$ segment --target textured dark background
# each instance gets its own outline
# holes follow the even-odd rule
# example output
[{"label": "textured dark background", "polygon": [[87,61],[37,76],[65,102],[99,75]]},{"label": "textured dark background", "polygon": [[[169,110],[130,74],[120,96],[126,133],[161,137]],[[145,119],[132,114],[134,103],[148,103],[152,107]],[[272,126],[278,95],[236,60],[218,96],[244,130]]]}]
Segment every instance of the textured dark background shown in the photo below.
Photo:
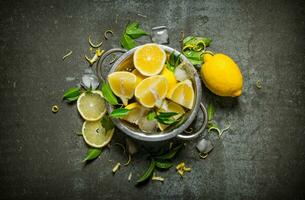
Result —
[{"label": "textured dark background", "polygon": [[[305,100],[305,1],[240,1],[228,1],[224,0],[210,1],[114,1],[66,1],[0,1],[0,116],[0,199],[172,199],[305,199]],[[104,48],[118,47],[120,34],[128,20],[141,22],[146,31],[157,25],[165,25],[169,27],[170,46],[178,48],[179,33],[183,30],[186,34],[210,36],[213,40],[210,50],[227,54],[234,58],[241,68],[244,78],[244,93],[237,101],[213,96],[205,88],[203,96],[215,99],[217,103],[216,119],[224,126],[230,122],[232,127],[221,140],[215,140],[215,149],[206,160],[200,160],[191,141],[173,162],[185,161],[193,170],[182,179],[173,170],[157,173],[167,178],[164,183],[154,182],[139,188],[134,187],[133,183],[126,181],[130,170],[134,174],[133,179],[146,169],[147,162],[141,154],[137,156],[130,166],[122,168],[114,177],[110,172],[114,164],[108,159],[124,161],[121,150],[114,147],[110,150],[105,150],[100,158],[87,166],[82,165],[81,161],[86,153],[86,144],[74,133],[81,129],[82,122],[77,113],[75,106],[69,106],[60,100],[64,90],[78,83],[83,72],[88,67],[83,55],[89,52],[87,38],[90,33],[95,41],[100,40],[104,31],[111,28],[116,36],[105,43]],[[53,115],[50,109],[53,104],[59,104],[61,111]],[[63,62],[61,58],[69,50],[73,50],[73,55]],[[255,87],[256,80],[261,80],[263,88],[259,90]],[[120,140],[122,135],[118,131],[114,140]],[[141,38],[142,42],[149,41],[149,38]],[[148,16],[142,18],[138,13]]]}]

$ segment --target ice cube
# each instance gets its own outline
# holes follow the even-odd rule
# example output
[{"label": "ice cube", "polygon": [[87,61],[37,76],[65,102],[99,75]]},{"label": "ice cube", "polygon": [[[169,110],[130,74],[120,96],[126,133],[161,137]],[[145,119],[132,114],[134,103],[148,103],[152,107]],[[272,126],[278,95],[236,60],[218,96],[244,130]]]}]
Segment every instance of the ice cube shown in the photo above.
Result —
[{"label": "ice cube", "polygon": [[96,75],[89,73],[87,73],[82,76],[82,80],[81,84],[84,88],[89,89],[91,88],[93,90],[97,89],[99,85],[99,81]]},{"label": "ice cube", "polygon": [[152,40],[153,42],[159,44],[169,44],[169,41],[168,30],[166,26],[160,26],[156,27],[153,27],[152,30],[152,36],[151,34]]}]

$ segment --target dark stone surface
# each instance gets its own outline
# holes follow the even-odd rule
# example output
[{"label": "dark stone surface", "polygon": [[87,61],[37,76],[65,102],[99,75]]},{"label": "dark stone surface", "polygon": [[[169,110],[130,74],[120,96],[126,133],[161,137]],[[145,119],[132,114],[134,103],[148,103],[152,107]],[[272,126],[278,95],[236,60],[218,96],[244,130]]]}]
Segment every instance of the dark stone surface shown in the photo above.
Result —
[{"label": "dark stone surface", "polygon": [[[225,0],[211,1],[122,1],[0,1],[0,111],[1,115],[0,154],[0,199],[206,199],[305,199],[305,147],[305,50],[305,10],[303,1],[229,1]],[[83,55],[89,53],[87,39],[90,33],[95,41],[100,40],[104,31],[110,28],[115,32],[115,36],[105,43],[104,48],[118,47],[120,34],[128,20],[141,22],[145,30],[158,25],[165,25],[169,27],[171,46],[178,49],[179,32],[183,30],[187,34],[210,36],[213,40],[210,50],[227,54],[234,58],[240,67],[244,76],[244,93],[237,101],[213,96],[206,89],[203,96],[216,99],[217,105],[216,119],[224,125],[230,122],[232,127],[224,136],[223,140],[215,140],[216,147],[207,160],[200,160],[194,147],[195,142],[190,142],[174,161],[176,165],[179,161],[185,161],[193,170],[182,179],[176,174],[174,169],[157,173],[166,178],[165,183],[151,182],[139,189],[127,181],[128,173],[133,171],[133,181],[148,165],[143,154],[138,155],[129,167],[123,167],[114,177],[110,171],[115,163],[108,159],[124,161],[121,150],[114,146],[110,151],[106,149],[99,159],[86,166],[81,163],[87,149],[81,137],[76,136],[75,132],[80,131],[82,122],[77,113],[75,106],[69,106],[60,100],[64,90],[78,83],[83,72],[88,67]],[[58,104],[61,109],[59,113],[53,114],[50,109],[53,104]],[[69,50],[73,50],[73,55],[63,62],[61,58]],[[257,80],[261,80],[263,88],[258,90],[255,85]],[[123,135],[117,132],[116,141],[121,140]],[[141,43],[149,41],[149,38],[141,38]],[[147,15],[146,19],[136,14]]]}]

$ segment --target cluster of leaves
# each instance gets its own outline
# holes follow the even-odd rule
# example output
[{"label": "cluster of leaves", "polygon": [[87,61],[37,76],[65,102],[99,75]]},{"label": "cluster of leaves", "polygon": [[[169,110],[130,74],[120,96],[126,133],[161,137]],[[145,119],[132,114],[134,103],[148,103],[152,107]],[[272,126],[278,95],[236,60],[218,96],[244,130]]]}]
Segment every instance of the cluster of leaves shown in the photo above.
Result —
[{"label": "cluster of leaves", "polygon": [[203,61],[202,56],[205,51],[205,48],[209,46],[210,45],[212,41],[210,38],[201,37],[187,36],[183,41],[183,47],[182,51],[183,53],[189,60],[193,65],[198,65],[202,64]]},{"label": "cluster of leaves", "polygon": [[150,163],[148,169],[144,172],[142,176],[140,176],[136,182],[136,185],[138,185],[144,182],[149,179],[152,175],[155,169],[164,170],[170,169],[173,165],[173,164],[171,161],[178,152],[184,145],[185,144],[181,144],[171,149],[164,153],[162,153],[158,155],[151,155],[150,158]]},{"label": "cluster of leaves", "polygon": [[176,115],[179,113],[173,112],[156,112],[152,110],[148,113],[147,118],[149,120],[153,120],[155,119],[160,123],[167,125],[173,125],[178,123],[182,118],[183,117],[177,118],[179,119],[175,119],[172,117]]},{"label": "cluster of leaves", "polygon": [[180,55],[182,54],[177,55],[173,52],[172,52],[169,57],[169,59],[170,60],[166,61],[166,65],[169,70],[173,72],[174,72],[176,67],[181,63],[181,60]]},{"label": "cluster of leaves", "polygon": [[134,48],[136,45],[136,41],[133,39],[136,39],[144,35],[148,35],[150,34],[144,31],[144,30],[139,27],[139,23],[137,22],[133,22],[129,24],[128,24],[126,28],[123,33],[123,34],[121,38],[121,44],[123,48],[128,49],[128,50]]}]

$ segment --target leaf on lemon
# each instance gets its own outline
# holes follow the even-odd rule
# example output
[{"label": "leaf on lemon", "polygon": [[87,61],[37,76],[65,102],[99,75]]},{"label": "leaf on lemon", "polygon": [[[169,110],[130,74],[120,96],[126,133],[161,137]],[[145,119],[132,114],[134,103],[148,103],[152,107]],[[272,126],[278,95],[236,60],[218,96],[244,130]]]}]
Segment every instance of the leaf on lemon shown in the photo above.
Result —
[{"label": "leaf on lemon", "polygon": [[87,155],[83,161],[84,162],[96,159],[101,153],[103,151],[99,148],[89,148],[87,154]]},{"label": "leaf on lemon", "polygon": [[154,111],[150,111],[147,115],[147,119],[150,121],[155,119],[156,115],[156,112]]},{"label": "leaf on lemon", "polygon": [[116,118],[120,118],[126,116],[127,116],[130,111],[130,109],[122,108],[118,108],[114,110],[113,110],[110,115],[111,117]]},{"label": "leaf on lemon", "polygon": [[104,98],[105,98],[107,102],[108,102],[112,105],[117,105],[118,103],[118,101],[116,97],[113,93],[108,83],[103,83],[102,86],[101,90]]}]

